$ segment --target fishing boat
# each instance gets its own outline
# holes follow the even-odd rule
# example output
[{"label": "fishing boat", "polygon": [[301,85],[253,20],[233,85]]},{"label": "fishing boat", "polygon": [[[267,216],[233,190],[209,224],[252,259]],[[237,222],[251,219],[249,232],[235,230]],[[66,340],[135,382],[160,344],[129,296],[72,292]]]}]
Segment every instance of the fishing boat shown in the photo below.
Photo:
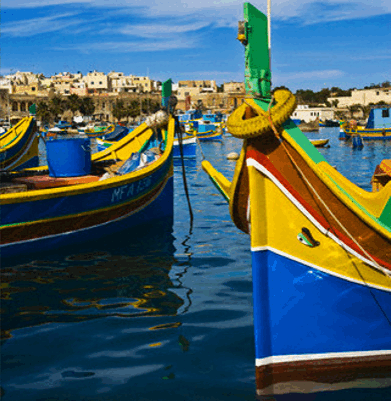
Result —
[{"label": "fishing boat", "polygon": [[271,93],[270,47],[268,43],[268,18],[249,3],[244,3],[245,22],[239,23],[239,39],[245,46],[245,79],[247,100],[228,117],[227,126],[232,135],[244,141],[232,181],[216,170],[209,161],[203,160],[202,166],[215,185],[228,201],[232,220],[240,230],[250,235],[252,260],[256,381],[257,394],[263,396],[334,391],[355,388],[387,388],[391,386],[391,183],[378,192],[368,192],[356,186],[330,165],[289,117],[296,107],[295,97],[289,90],[281,89]]},{"label": "fishing boat", "polygon": [[[173,215],[173,160],[172,155],[175,121],[171,114],[160,111],[148,122],[144,123],[131,133],[102,152],[88,155],[86,143],[90,138],[66,138],[46,141],[48,165],[15,173],[2,174],[2,184],[8,184],[10,193],[0,194],[1,215],[0,238],[0,250],[2,258],[13,257],[93,240],[124,230],[129,238],[138,235],[137,226]],[[151,148],[150,142],[157,134],[161,139],[160,146]],[[75,147],[80,140],[81,157],[75,161]],[[48,150],[51,148],[56,157],[50,157]],[[73,168],[76,161],[79,168]],[[68,156],[65,150],[70,150]]]},{"label": "fishing boat", "polygon": [[[197,154],[197,140],[196,136],[192,135],[184,135],[181,140],[176,136],[174,139],[173,156],[176,160],[182,157],[186,159],[195,159]],[[180,150],[182,146],[182,151]]]},{"label": "fishing boat", "polygon": [[387,140],[391,139],[391,119],[390,115],[391,109],[390,107],[382,107],[380,108],[372,108],[365,126],[361,126],[357,124],[357,121],[353,120],[347,122],[343,122],[340,126],[340,139],[348,139],[355,135],[360,135],[363,140]]},{"label": "fishing boat", "polygon": [[0,165],[2,170],[19,170],[25,168],[38,166],[39,162],[38,148],[39,140],[37,135],[36,122],[34,117],[26,117],[22,119],[14,126],[0,136]]},{"label": "fishing boat", "polygon": [[372,177],[371,182],[372,186],[372,190],[373,192],[377,192],[381,190],[386,187],[386,186],[391,180],[391,159],[384,159],[376,168]]},{"label": "fishing boat", "polygon": [[314,145],[312,146],[319,147],[324,147],[329,144],[329,139],[321,138],[323,139],[310,139],[310,142]]},{"label": "fishing boat", "polygon": [[200,122],[196,121],[195,120],[192,124],[197,137],[200,141],[221,141],[222,139],[222,134],[221,130],[218,131],[215,124],[214,124],[209,121],[205,121],[201,120]]},{"label": "fishing boat", "polygon": [[84,132],[88,137],[93,138],[103,137],[114,132],[116,127],[116,124],[112,124],[108,125],[97,125],[92,128],[88,128],[84,130]]},{"label": "fishing boat", "polygon": [[120,140],[124,137],[129,133],[129,129],[127,127],[117,124],[112,132],[106,133],[100,137],[96,138],[95,141],[97,145],[97,151],[101,151],[109,147],[114,143]]}]

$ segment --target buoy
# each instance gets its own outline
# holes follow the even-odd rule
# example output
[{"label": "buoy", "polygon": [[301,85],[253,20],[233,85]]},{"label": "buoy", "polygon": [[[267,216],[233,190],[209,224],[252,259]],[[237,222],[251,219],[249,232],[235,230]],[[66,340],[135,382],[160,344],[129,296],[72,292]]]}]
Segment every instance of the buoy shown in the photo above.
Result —
[{"label": "buoy", "polygon": [[227,157],[228,160],[237,160],[239,158],[239,154],[235,152],[232,152],[228,154]]}]

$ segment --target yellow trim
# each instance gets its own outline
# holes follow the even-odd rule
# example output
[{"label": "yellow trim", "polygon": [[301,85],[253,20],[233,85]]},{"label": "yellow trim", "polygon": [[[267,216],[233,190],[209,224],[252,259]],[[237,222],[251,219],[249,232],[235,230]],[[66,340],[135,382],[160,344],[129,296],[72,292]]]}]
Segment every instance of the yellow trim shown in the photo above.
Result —
[{"label": "yellow trim", "polygon": [[[383,190],[375,194],[368,193],[366,202],[364,195],[365,191],[361,190],[354,184],[348,180],[326,162],[315,163],[299,145],[294,140],[285,129],[282,133],[282,137],[290,143],[314,172],[325,184],[333,193],[336,197],[348,207],[360,218],[367,224],[385,237],[391,239],[391,232],[379,224],[376,220],[372,218],[360,208],[335,184],[338,183],[342,189],[348,193],[360,204],[364,200],[363,207],[368,204],[368,212],[375,217],[384,199],[391,194],[390,188],[387,188],[387,191],[382,194]],[[376,200],[377,205],[373,206],[370,205],[370,199]]]},{"label": "yellow trim", "polygon": [[33,119],[33,117],[25,117],[18,122],[15,126],[10,129],[0,137],[0,153],[4,152],[13,147],[17,145],[23,138]]},{"label": "yellow trim", "polygon": [[[76,217],[82,217],[94,214],[99,212],[103,212],[123,206],[129,204],[133,203],[146,196],[148,194],[142,194],[136,198],[132,199],[126,202],[120,203],[116,203],[110,206],[103,208],[95,209],[83,212],[72,214],[72,213],[65,215],[43,219],[25,222],[21,222],[7,225],[0,227],[0,231],[11,226],[14,227],[22,226],[26,227],[31,226],[42,223],[49,222],[65,220],[71,216]],[[170,175],[165,178],[162,185],[162,189],[167,185],[168,179],[173,176],[173,169],[171,169]],[[141,210],[150,204],[155,198],[154,196],[149,203],[141,205],[139,209]],[[158,194],[162,191],[160,190],[156,193]],[[103,222],[99,224],[104,224]]]},{"label": "yellow trim", "polygon": [[[160,168],[166,161],[170,155],[173,146],[175,126],[175,119],[170,116],[168,124],[168,136],[165,150],[161,157],[155,162],[148,166],[140,170],[129,173],[122,176],[116,176],[101,181],[64,187],[30,191],[18,193],[4,194],[0,195],[1,204],[8,204],[31,201],[48,199],[65,196],[70,196],[116,187],[137,181],[149,175]],[[115,151],[117,156],[120,160],[126,160],[133,152],[138,151],[141,147],[153,134],[153,130],[147,127],[146,124],[143,124],[115,144],[101,152],[97,153],[92,156],[93,161],[109,160],[112,159],[112,152]],[[28,170],[32,171],[44,169],[48,167],[40,167]]]},{"label": "yellow trim", "polygon": [[[345,250],[331,238],[321,232],[286,196],[276,185],[253,166],[249,166],[250,204],[251,234],[251,248],[271,247],[311,265],[319,267],[337,275],[365,284],[362,279],[369,284],[391,290],[391,278],[371,267],[355,256]],[[310,247],[302,244],[297,238],[303,227],[308,228],[315,239],[320,242],[320,246]]]}]

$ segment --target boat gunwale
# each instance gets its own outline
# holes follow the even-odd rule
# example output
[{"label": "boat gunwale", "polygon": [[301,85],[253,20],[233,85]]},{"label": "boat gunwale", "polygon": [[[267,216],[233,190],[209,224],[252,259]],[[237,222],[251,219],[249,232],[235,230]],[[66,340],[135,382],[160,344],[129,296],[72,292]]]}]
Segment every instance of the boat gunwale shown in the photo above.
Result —
[{"label": "boat gunwale", "polygon": [[[167,135],[165,149],[162,155],[156,160],[149,165],[139,170],[130,172],[120,176],[114,176],[101,181],[95,181],[90,183],[78,184],[64,187],[33,190],[24,192],[5,194],[0,194],[0,200],[2,204],[10,204],[28,201],[36,201],[66,196],[70,196],[102,190],[129,184],[150,175],[161,168],[166,163],[172,152],[174,135]],[[137,132],[133,131],[134,135],[130,138],[124,138],[114,145],[113,149],[110,147],[96,154],[91,158],[93,163],[94,161],[109,160],[107,156],[111,155],[121,148],[125,146],[147,130],[151,130],[150,137],[155,132],[145,124],[142,124]],[[167,134],[171,129],[174,134],[175,125],[174,124],[175,121],[171,116],[167,125]],[[47,166],[37,167],[38,168],[29,169],[30,171],[47,169]]]}]

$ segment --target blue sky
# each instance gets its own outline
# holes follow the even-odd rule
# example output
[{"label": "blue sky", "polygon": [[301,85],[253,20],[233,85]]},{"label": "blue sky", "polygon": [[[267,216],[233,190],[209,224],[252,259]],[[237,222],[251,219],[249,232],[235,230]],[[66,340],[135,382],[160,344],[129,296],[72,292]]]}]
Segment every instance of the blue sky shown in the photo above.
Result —
[{"label": "blue sky", "polygon": [[[243,20],[243,2],[234,0],[110,0],[1,0],[1,57],[0,74],[6,74],[18,71],[30,71],[48,76],[67,71],[87,73],[94,70],[103,72],[118,71],[130,75],[146,75],[155,80],[215,79],[218,84],[231,81],[243,81],[244,61],[244,48],[236,38],[238,20]],[[391,0],[272,0],[272,86],[285,85],[293,91],[300,89],[311,89],[317,91],[325,87],[359,88],[391,79]],[[266,14],[266,0],[251,2]]]}]

